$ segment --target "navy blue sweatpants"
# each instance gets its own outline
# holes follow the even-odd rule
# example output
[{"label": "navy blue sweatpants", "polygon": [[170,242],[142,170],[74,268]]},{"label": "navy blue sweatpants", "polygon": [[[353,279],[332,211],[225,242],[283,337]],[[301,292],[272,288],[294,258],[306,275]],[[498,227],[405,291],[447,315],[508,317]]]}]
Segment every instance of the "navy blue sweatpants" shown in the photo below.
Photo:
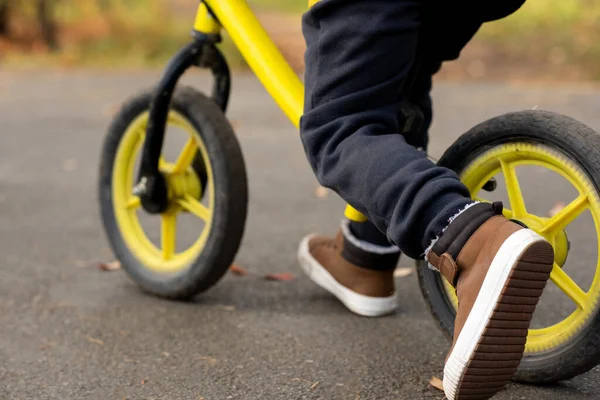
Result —
[{"label": "navy blue sweatpants", "polygon": [[[307,157],[320,183],[336,192],[349,204],[367,216],[370,222],[404,253],[413,258],[419,258],[433,239],[441,234],[450,217],[471,202],[469,192],[453,171],[437,166],[426,157],[427,133],[432,116],[430,95],[431,79],[443,61],[455,59],[462,48],[476,32],[486,17],[467,17],[464,13],[470,0],[463,0],[463,8],[455,6],[462,0],[454,2],[438,0],[321,0],[303,16],[303,32],[307,43],[305,81],[305,112],[301,120],[301,137]],[[422,125],[407,131],[403,103],[408,102],[419,107],[425,117]],[[515,11],[524,0],[505,0],[503,4],[512,3]]]}]

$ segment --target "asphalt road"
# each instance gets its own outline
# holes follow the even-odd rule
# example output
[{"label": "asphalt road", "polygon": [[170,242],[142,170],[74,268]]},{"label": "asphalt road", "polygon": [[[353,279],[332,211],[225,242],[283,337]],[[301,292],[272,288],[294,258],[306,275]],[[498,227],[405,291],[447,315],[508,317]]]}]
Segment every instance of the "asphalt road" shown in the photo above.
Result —
[{"label": "asphalt road", "polygon": [[[101,143],[112,114],[122,99],[154,82],[158,73],[125,72],[121,73],[29,73],[0,71],[0,399],[190,399],[194,400],[255,399],[441,399],[443,394],[427,385],[432,376],[440,376],[448,344],[427,312],[414,274],[397,280],[401,307],[396,315],[380,319],[365,319],[353,315],[301,274],[294,257],[297,243],[308,231],[334,232],[341,218],[342,202],[333,195],[322,198],[315,195],[317,185],[305,161],[296,132],[252,76],[235,76],[230,116],[242,142],[251,183],[251,205],[245,240],[236,262],[254,273],[245,277],[229,275],[215,287],[191,303],[168,302],[143,295],[122,271],[102,272],[95,265],[113,259],[100,225],[96,196],[97,172]],[[503,112],[537,106],[569,114],[600,131],[600,91],[586,88],[548,88],[501,84],[439,84],[435,91],[437,109],[431,154],[439,156],[458,135],[476,123]],[[600,399],[600,368],[575,379],[545,388],[513,385],[497,399]],[[551,206],[541,189],[561,192],[560,187],[526,174],[527,197],[541,208]],[[291,272],[298,276],[291,282],[267,282],[260,277],[267,272]],[[596,252],[584,251],[572,259],[582,270],[596,264]],[[207,77],[196,74],[185,80],[205,88]],[[595,245],[594,238],[575,234],[587,249]],[[540,320],[552,319],[554,307],[547,306],[540,313]],[[574,272],[577,279],[584,279],[586,272]]]}]

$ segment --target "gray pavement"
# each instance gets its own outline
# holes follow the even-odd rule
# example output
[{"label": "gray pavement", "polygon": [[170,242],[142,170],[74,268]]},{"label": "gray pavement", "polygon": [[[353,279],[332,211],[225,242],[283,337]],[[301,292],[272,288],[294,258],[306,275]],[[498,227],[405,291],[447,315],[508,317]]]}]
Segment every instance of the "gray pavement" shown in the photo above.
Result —
[{"label": "gray pavement", "polygon": [[[341,218],[342,202],[333,195],[322,198],[315,196],[316,183],[304,158],[297,133],[252,76],[235,76],[230,116],[242,142],[249,172],[251,200],[246,236],[236,262],[255,274],[244,277],[230,275],[192,303],[169,302],[143,295],[122,271],[102,272],[96,263],[113,259],[101,228],[96,198],[98,160],[103,137],[112,114],[124,97],[153,84],[159,72],[69,72],[24,73],[0,71],[0,276],[0,399],[191,399],[195,400],[254,399],[442,399],[442,393],[428,386],[431,376],[441,376],[442,364],[449,345],[437,329],[419,293],[416,274],[397,279],[401,307],[397,314],[380,320],[355,317],[301,274],[295,260],[296,243],[309,231],[334,232]],[[436,157],[461,133],[483,119],[508,111],[536,106],[569,114],[600,131],[600,91],[584,88],[548,88],[498,84],[439,84],[435,92],[437,108],[432,151]],[[513,385],[497,399],[600,399],[600,368],[575,379],[545,388]],[[547,184],[526,174],[526,198],[541,208],[551,206],[541,191]],[[595,251],[584,251],[575,262],[574,275],[583,281],[597,260]],[[267,282],[260,277],[267,272],[292,272],[299,277],[291,282]],[[554,310],[568,310],[570,304],[551,292],[550,297],[565,306],[541,308],[539,320],[552,319]],[[186,82],[206,88],[207,77],[200,74],[185,77]],[[595,239],[574,233],[585,248],[595,248]],[[560,185],[549,189],[562,194]]]}]

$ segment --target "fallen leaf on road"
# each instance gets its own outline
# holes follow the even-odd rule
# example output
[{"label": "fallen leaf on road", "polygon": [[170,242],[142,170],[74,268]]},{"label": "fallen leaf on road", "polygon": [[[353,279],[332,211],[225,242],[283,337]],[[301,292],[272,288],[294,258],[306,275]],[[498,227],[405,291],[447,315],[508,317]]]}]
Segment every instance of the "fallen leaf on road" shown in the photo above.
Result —
[{"label": "fallen leaf on road", "polygon": [[264,277],[265,280],[274,281],[290,281],[295,279],[295,276],[291,273],[275,273],[273,274],[266,274]]},{"label": "fallen leaf on road", "polygon": [[562,202],[558,202],[549,210],[548,215],[550,217],[552,217],[559,213],[566,205]]},{"label": "fallen leaf on road", "polygon": [[105,344],[102,340],[94,338],[90,336],[86,336],[86,338],[89,342],[100,345],[104,345]]},{"label": "fallen leaf on road", "polygon": [[105,271],[113,271],[121,269],[121,263],[118,261],[111,261],[113,262],[104,263],[100,263],[98,266],[99,269]]},{"label": "fallen leaf on road", "polygon": [[144,385],[147,381],[148,380],[142,379],[141,381],[141,385]]},{"label": "fallen leaf on road", "polygon": [[409,267],[403,267],[395,269],[394,273],[394,277],[399,278],[407,277],[413,273],[413,268]]},{"label": "fallen leaf on road", "polygon": [[315,190],[315,196],[318,198],[324,198],[328,196],[329,192],[327,188],[320,186],[318,186]]},{"label": "fallen leaf on road", "polygon": [[230,273],[231,271],[234,275],[241,276],[246,276],[248,273],[249,272],[245,269],[237,265],[233,264],[229,267]]},{"label": "fallen leaf on road", "polygon": [[43,343],[39,345],[39,349],[42,350],[46,350],[54,347],[56,343],[54,342],[50,342],[44,341]]},{"label": "fallen leaf on road", "polygon": [[434,377],[431,378],[430,382],[429,382],[431,386],[439,390],[444,391],[443,386],[443,381],[438,378],[434,376]]},{"label": "fallen leaf on road", "polygon": [[200,360],[207,361],[211,364],[215,364],[217,361],[217,359],[213,357],[203,356],[198,356],[193,359],[195,360]]},{"label": "fallen leaf on road", "polygon": [[312,390],[313,390],[319,385],[320,381],[316,381],[318,382],[313,383],[310,388]]}]

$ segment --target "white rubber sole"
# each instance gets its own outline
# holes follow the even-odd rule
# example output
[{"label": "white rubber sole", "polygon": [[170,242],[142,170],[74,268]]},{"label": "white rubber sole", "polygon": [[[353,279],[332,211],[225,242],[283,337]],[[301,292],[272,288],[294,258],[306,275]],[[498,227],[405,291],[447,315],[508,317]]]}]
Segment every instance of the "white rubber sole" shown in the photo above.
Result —
[{"label": "white rubber sole", "polygon": [[544,241],[542,237],[530,230],[524,229],[516,232],[509,237],[500,248],[493,260],[471,311],[451,353],[445,365],[443,383],[444,391],[448,400],[455,400],[459,384],[485,330],[513,269],[524,252],[533,243]]},{"label": "white rubber sole", "polygon": [[395,293],[391,296],[382,298],[365,296],[352,291],[339,283],[333,277],[310,253],[308,244],[313,235],[304,238],[301,242],[297,254],[299,262],[302,268],[311,280],[324,289],[331,293],[337,298],[351,311],[359,315],[367,317],[377,317],[389,314],[395,312],[397,305],[397,297]]}]

